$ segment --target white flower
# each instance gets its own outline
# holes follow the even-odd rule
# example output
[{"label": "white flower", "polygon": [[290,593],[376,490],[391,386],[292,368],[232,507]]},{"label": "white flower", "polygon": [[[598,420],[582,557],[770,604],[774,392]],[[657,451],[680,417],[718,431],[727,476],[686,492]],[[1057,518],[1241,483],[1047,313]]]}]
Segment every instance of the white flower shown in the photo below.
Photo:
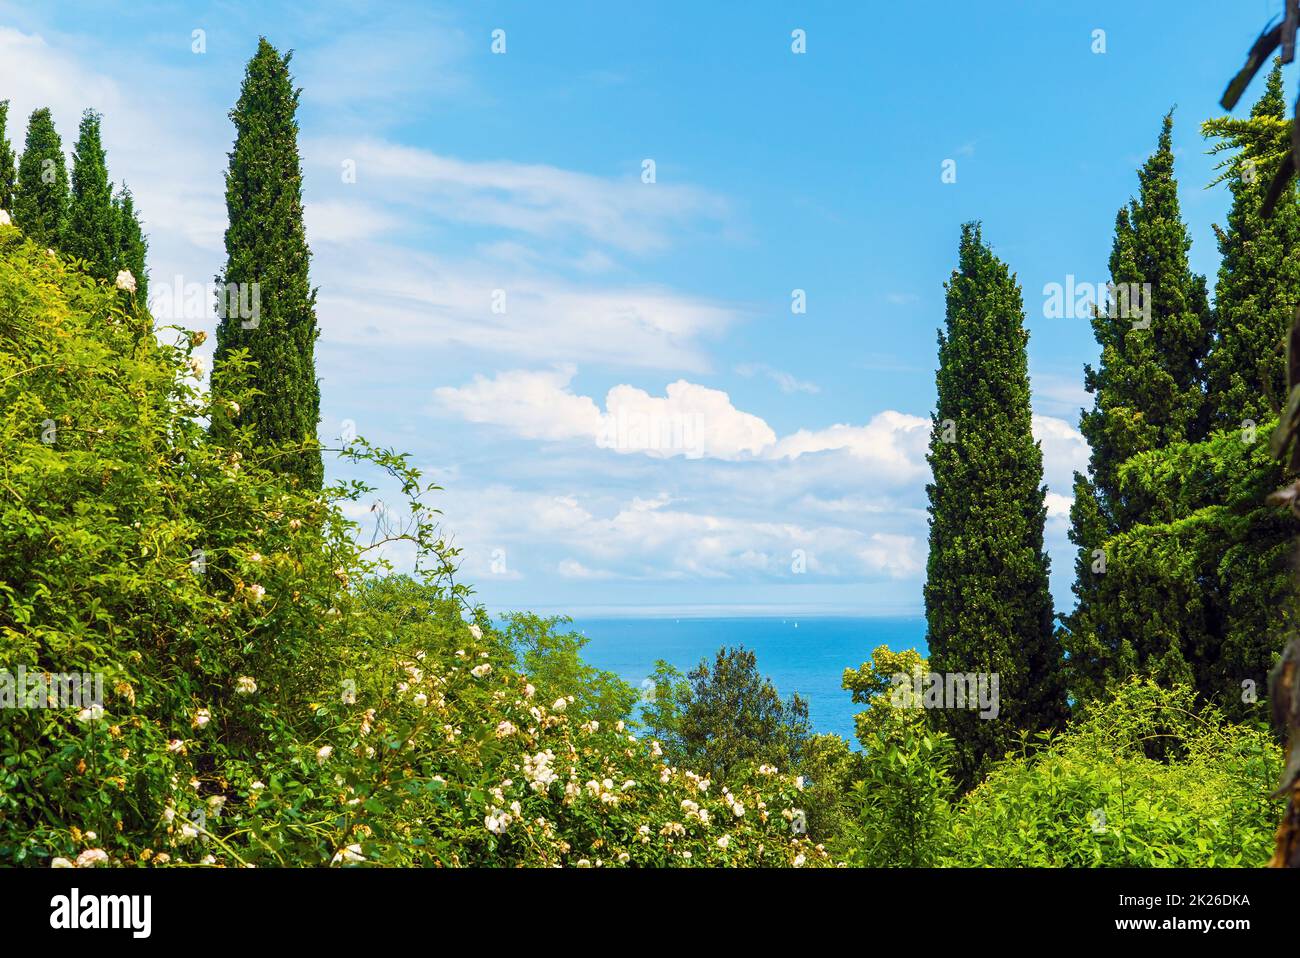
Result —
[{"label": "white flower", "polygon": [[327,745],[322,747],[317,751],[316,756],[318,763],[322,764],[329,759],[332,754],[333,750],[332,746]]},{"label": "white flower", "polygon": [[94,866],[108,861],[108,856],[106,852],[101,849],[87,849],[79,854],[75,863],[75,867],[82,868]]},{"label": "white flower", "polygon": [[196,828],[192,824],[186,823],[181,826],[181,837],[183,841],[187,841],[195,839],[199,834]]},{"label": "white flower", "polygon": [[724,835],[716,841],[717,847],[725,851],[729,847],[730,835]]},{"label": "white flower", "polygon": [[476,624],[469,624],[469,631],[475,640],[482,640],[482,629]]},{"label": "white flower", "polygon": [[653,740],[651,747],[651,755],[656,758],[661,757],[663,753],[660,743],[656,740]]},{"label": "white flower", "polygon": [[101,719],[105,713],[102,705],[94,704],[89,707],[80,710],[76,716],[77,721],[84,723]]},{"label": "white flower", "polygon": [[793,861],[793,866],[797,868],[803,866],[806,860],[804,854],[800,853],[801,854],[797,855]]},{"label": "white flower", "polygon": [[492,666],[488,663],[483,663],[470,670],[472,675],[479,678],[486,676],[492,672]]},{"label": "white flower", "polygon": [[240,694],[254,694],[257,690],[257,686],[256,682],[252,677],[246,676],[241,676],[237,678],[236,687],[236,692]]},{"label": "white flower", "polygon": [[259,564],[263,561],[263,557],[260,552],[255,551],[249,555],[248,560],[250,563]]},{"label": "white flower", "polygon": [[241,409],[240,404],[230,399],[226,404],[233,418],[236,417],[240,414]]},{"label": "white flower", "polygon": [[[50,868],[71,868],[75,866],[69,859],[61,857],[56,857],[52,859]],[[5,225],[7,222],[7,215],[0,209],[0,217],[6,217],[6,219],[0,219],[0,225]]]},{"label": "white flower", "polygon": [[256,780],[251,783],[249,787],[251,792],[257,792],[265,789],[266,787],[264,783],[259,780]]},{"label": "white flower", "polygon": [[[12,220],[9,213],[6,210],[0,209],[0,226],[5,226],[12,225]],[[61,866],[52,866],[56,868]],[[62,859],[56,859],[57,861]]]},{"label": "white flower", "polygon": [[779,773],[777,767],[768,764],[764,764],[759,766],[758,770],[760,774],[767,775],[775,775]]},{"label": "white flower", "polygon": [[623,864],[629,863],[630,859],[630,855],[625,852],[621,852],[618,856],[618,861]]},{"label": "white flower", "polygon": [[169,742],[167,750],[172,753],[183,753],[185,748],[184,741],[179,739],[174,739]]},{"label": "white flower", "polygon": [[496,736],[499,738],[505,738],[513,734],[517,731],[516,727],[509,721],[501,721],[496,728]]},{"label": "white flower", "polygon": [[485,827],[494,834],[503,834],[511,822],[511,816],[500,809],[491,809],[485,819]]},{"label": "white flower", "polygon": [[356,693],[354,688],[350,686],[343,689],[341,697],[342,704],[348,705],[352,705],[356,704]]},{"label": "white flower", "polygon": [[421,692],[415,695],[412,700],[415,705],[420,708],[426,707],[428,703],[428,698],[426,694]]},{"label": "white flower", "polygon": [[745,813],[745,806],[737,801],[731,808],[732,813],[737,818],[743,817]]},{"label": "white flower", "polygon": [[207,866],[215,864],[216,860],[214,856],[210,854],[203,857],[198,864]]},{"label": "white flower", "polygon": [[531,684],[527,684],[525,688],[525,696],[531,699],[535,695],[536,691],[535,687]]},{"label": "white flower", "polygon": [[120,270],[117,274],[115,280],[115,285],[117,289],[133,293],[137,291],[137,283],[135,278],[129,270]]},{"label": "white flower", "polygon": [[189,357],[188,364],[195,378],[200,379],[203,377],[205,369],[201,357]]},{"label": "white flower", "polygon": [[564,712],[567,708],[568,704],[566,698],[560,697],[552,705],[552,710],[558,713]]},{"label": "white flower", "polygon": [[346,862],[351,863],[362,862],[366,860],[362,854],[360,844],[354,843],[348,845],[333,856],[332,864],[337,864],[341,862]]},{"label": "white flower", "polygon": [[246,589],[250,595],[253,602],[257,603],[259,602],[265,597],[265,588],[258,584],[253,584]]},{"label": "white flower", "polygon": [[199,709],[196,712],[192,721],[192,725],[197,728],[202,728],[209,724],[211,717],[210,713],[208,709]]},{"label": "white flower", "polygon": [[805,780],[804,776],[800,775],[795,778],[794,782],[798,790],[803,790],[805,786]]}]

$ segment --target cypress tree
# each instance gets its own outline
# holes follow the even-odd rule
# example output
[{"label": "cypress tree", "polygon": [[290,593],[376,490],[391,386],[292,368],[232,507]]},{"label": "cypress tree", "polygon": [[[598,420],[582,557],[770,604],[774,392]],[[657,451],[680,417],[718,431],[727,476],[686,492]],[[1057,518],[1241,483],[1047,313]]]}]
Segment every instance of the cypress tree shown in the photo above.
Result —
[{"label": "cypress tree", "polygon": [[[233,351],[245,349],[257,365],[250,384],[263,393],[240,416],[240,424],[252,424],[256,442],[261,445],[308,444],[304,453],[281,457],[278,462],[308,488],[320,488],[324,468],[316,441],[320,398],[313,351],[318,333],[315,314],[315,292],[309,284],[309,252],[303,221],[301,173],[296,115],[300,91],[294,87],[288,66],[292,54],[281,56],[264,37],[248,64],[239,99],[230,116],[237,130],[226,179],[226,195],[229,224],[225,234],[227,263],[218,283],[226,289],[223,302],[259,302],[258,314],[254,319],[228,306],[218,322],[212,389],[219,393],[234,386],[226,381],[224,365]],[[213,427],[219,435],[226,426],[218,421]]]},{"label": "cypress tree", "polygon": [[81,120],[78,140],[74,151],[69,210],[62,248],[68,254],[84,260],[91,274],[110,281],[116,274],[118,235],[118,215],[115,209],[101,137],[101,117],[92,110],[86,110]]},{"label": "cypress tree", "polygon": [[29,120],[24,150],[18,165],[13,216],[16,223],[34,243],[55,247],[60,245],[66,221],[69,195],[67,170],[61,142],[48,108],[40,108],[32,112]]},{"label": "cypress tree", "polygon": [[148,303],[148,275],[146,266],[147,244],[134,204],[132,192],[124,185],[113,199],[111,211],[112,240],[113,244],[110,274],[114,277],[119,270],[129,270],[136,279],[136,296],[140,303]]},{"label": "cypress tree", "polygon": [[1088,586],[1085,626],[1071,637],[1078,673],[1090,666],[1093,694],[1110,678],[1140,670],[1164,681],[1189,683],[1237,722],[1256,718],[1269,667],[1295,617],[1294,584],[1290,569],[1293,529],[1289,516],[1265,504],[1266,494],[1284,484],[1284,469],[1269,452],[1266,441],[1282,399],[1285,379],[1283,337],[1298,298],[1298,213],[1294,187],[1283,197],[1270,220],[1260,219],[1259,210],[1276,162],[1290,145],[1279,68],[1275,67],[1250,118],[1209,121],[1202,131],[1219,139],[1211,153],[1233,151],[1220,166],[1233,198],[1226,229],[1217,229],[1222,257],[1216,296],[1218,333],[1206,362],[1210,437],[1196,441],[1177,441],[1132,456],[1121,465],[1124,502],[1143,505],[1127,527],[1116,529],[1101,516],[1095,499],[1079,496],[1076,516],[1079,539],[1102,543],[1107,562],[1105,575],[1093,575],[1080,561],[1080,580]]},{"label": "cypress tree", "polygon": [[[1099,367],[1085,366],[1085,387],[1095,396],[1093,409],[1083,412],[1079,428],[1092,447],[1087,477],[1076,473],[1070,539],[1079,549],[1076,565],[1076,608],[1066,619],[1062,638],[1068,652],[1070,693],[1078,701],[1101,696],[1110,677],[1127,673],[1152,652],[1133,648],[1130,631],[1112,617],[1119,610],[1098,600],[1109,558],[1106,541],[1150,517],[1154,504],[1141,488],[1122,484],[1120,467],[1134,456],[1206,436],[1209,417],[1204,394],[1204,364],[1214,330],[1205,279],[1190,272],[1187,255],[1192,241],[1181,218],[1174,168],[1171,113],[1164,117],[1157,148],[1139,172],[1139,196],[1118,211],[1109,266],[1113,285],[1132,294],[1096,310],[1091,324],[1102,353]],[[1161,651],[1168,654],[1167,671],[1186,676],[1176,644]]]},{"label": "cypress tree", "polygon": [[7,128],[9,105],[9,100],[0,100],[0,209],[11,212],[13,208],[14,192],[16,184],[16,157],[9,138]]},{"label": "cypress tree", "polygon": [[1284,141],[1288,127],[1280,62],[1275,62],[1260,100],[1253,106],[1249,120],[1226,119],[1204,123],[1203,132],[1220,139],[1211,152],[1236,151],[1222,166],[1233,197],[1225,229],[1216,228],[1222,257],[1216,289],[1217,339],[1209,355],[1207,391],[1214,428],[1239,429],[1248,423],[1258,424],[1281,411],[1286,398],[1285,339],[1293,311],[1300,300],[1300,215],[1294,180],[1268,220],[1259,213],[1271,176],[1270,141]]},{"label": "cypress tree", "polygon": [[931,712],[932,721],[957,741],[957,776],[967,785],[976,781],[985,765],[1015,745],[1019,730],[1037,731],[1057,724],[1065,710],[1061,657],[1053,633],[1053,612],[1048,580],[1049,560],[1042,543],[1046,512],[1041,449],[1033,437],[1023,306],[1019,283],[983,241],[978,223],[962,226],[958,269],[947,286],[946,329],[939,334],[938,400],[928,457],[934,479],[929,485],[930,543],[925,592],[930,668],[934,673],[996,673],[999,679],[999,712],[995,719],[981,718],[977,708],[941,708]]}]

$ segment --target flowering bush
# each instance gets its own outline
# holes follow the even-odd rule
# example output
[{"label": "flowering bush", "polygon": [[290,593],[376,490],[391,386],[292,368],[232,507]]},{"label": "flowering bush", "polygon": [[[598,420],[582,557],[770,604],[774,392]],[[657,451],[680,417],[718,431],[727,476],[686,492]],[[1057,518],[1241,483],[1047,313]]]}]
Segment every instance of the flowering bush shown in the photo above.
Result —
[{"label": "flowering bush", "polygon": [[[0,551],[0,670],[103,675],[104,701],[74,710],[31,700],[0,712],[0,862],[79,867],[113,864],[321,865],[796,865],[824,863],[828,856],[791,826],[800,815],[798,783],[774,772],[731,792],[664,763],[655,742],[639,741],[622,721],[602,721],[572,707],[582,688],[546,701],[517,669],[513,647],[451,578],[455,554],[441,542],[422,499],[430,490],[402,456],[357,442],[345,454],[392,476],[409,499],[410,521],[384,538],[408,540],[420,557],[416,579],[390,578],[373,545],[361,546],[341,507],[374,491],[353,480],[313,496],[272,468],[284,450],[257,448],[238,420],[259,394],[236,388],[215,404],[195,380],[202,333],[158,337],[130,282],[100,283],[0,223]],[[212,441],[203,423],[220,419],[223,441]],[[238,383],[240,357],[226,366]]]}]

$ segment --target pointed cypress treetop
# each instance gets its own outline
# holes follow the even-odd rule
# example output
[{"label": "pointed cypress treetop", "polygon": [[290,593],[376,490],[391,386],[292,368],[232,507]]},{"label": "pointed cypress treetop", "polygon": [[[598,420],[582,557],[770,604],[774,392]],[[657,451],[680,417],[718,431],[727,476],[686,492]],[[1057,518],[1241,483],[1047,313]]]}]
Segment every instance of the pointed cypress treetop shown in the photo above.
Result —
[{"label": "pointed cypress treetop", "polygon": [[1280,58],[1275,58],[1270,71],[1266,79],[1265,89],[1259,100],[1252,106],[1250,117],[1273,117],[1279,119],[1285,119],[1286,107],[1284,92],[1282,65]]},{"label": "pointed cypress treetop", "polygon": [[1053,636],[1053,613],[1043,532],[1046,512],[1041,450],[1033,436],[1022,293],[1014,276],[985,243],[977,222],[962,226],[958,266],[947,285],[946,323],[939,336],[938,400],[928,456],[934,479],[929,485],[930,542],[925,598],[931,670],[940,673],[998,673],[1002,708],[998,721],[983,721],[973,710],[937,709],[931,721],[956,738],[958,775],[966,783],[974,782],[987,761],[1012,746],[1020,729],[1035,731],[1055,725],[1065,710],[1060,657]]},{"label": "pointed cypress treetop", "polygon": [[141,226],[130,189],[124,184],[112,201],[113,231],[113,258],[110,272],[114,278],[119,270],[129,270],[136,281],[136,296],[139,303],[148,303],[147,240]]},{"label": "pointed cypress treetop", "polygon": [[1221,258],[1216,290],[1218,336],[1207,362],[1207,397],[1215,429],[1238,429],[1248,422],[1259,423],[1281,411],[1286,399],[1285,340],[1292,313],[1300,299],[1300,209],[1294,180],[1286,189],[1272,216],[1266,219],[1259,215],[1275,164],[1276,143],[1289,141],[1280,63],[1275,61],[1260,99],[1254,104],[1249,120],[1209,121],[1203,130],[1218,140],[1211,152],[1234,151],[1221,166],[1233,197],[1225,229],[1217,229]]},{"label": "pointed cypress treetop", "polygon": [[1156,149],[1139,172],[1139,195],[1118,212],[1110,261],[1111,281],[1128,299],[1127,308],[1099,308],[1091,323],[1102,352],[1099,367],[1085,366],[1085,386],[1095,397],[1093,409],[1082,414],[1080,429],[1092,448],[1090,471],[1103,510],[1119,528],[1137,519],[1122,501],[1118,480],[1118,466],[1133,455],[1177,442],[1198,440],[1205,435],[1207,419],[1203,393],[1204,365],[1214,328],[1204,277],[1192,273],[1187,262],[1192,239],[1181,217],[1174,167],[1171,112],[1164,117]]},{"label": "pointed cypress treetop", "polygon": [[14,221],[33,242],[54,247],[60,245],[67,217],[69,193],[67,169],[61,143],[48,108],[39,108],[30,115],[24,151],[19,162],[14,204]]},{"label": "pointed cypress treetop", "polygon": [[74,153],[69,211],[62,247],[67,254],[86,260],[91,274],[110,281],[116,274],[117,224],[101,135],[101,117],[92,110],[86,110],[81,120],[78,139]]},{"label": "pointed cypress treetop", "polygon": [[[288,65],[293,54],[282,55],[263,37],[248,64],[238,100],[230,115],[237,132],[226,178],[226,196],[229,224],[225,234],[227,261],[221,281],[226,287],[224,315],[219,319],[212,388],[219,393],[227,388],[223,366],[231,351],[245,349],[258,366],[250,384],[264,393],[240,413],[239,425],[252,425],[258,444],[315,443],[319,414],[319,388],[315,373],[314,346],[318,333],[315,314],[315,292],[309,284],[309,251],[303,221],[302,188],[296,112],[300,92],[293,84]],[[296,474],[307,488],[320,488],[323,469],[318,449],[278,459],[288,473]],[[247,308],[230,308],[233,304],[257,302],[257,317],[246,316]],[[225,427],[220,421],[213,426],[218,435]]]},{"label": "pointed cypress treetop", "polygon": [[17,174],[16,165],[16,157],[8,133],[9,100],[0,100],[0,209],[12,213]]}]

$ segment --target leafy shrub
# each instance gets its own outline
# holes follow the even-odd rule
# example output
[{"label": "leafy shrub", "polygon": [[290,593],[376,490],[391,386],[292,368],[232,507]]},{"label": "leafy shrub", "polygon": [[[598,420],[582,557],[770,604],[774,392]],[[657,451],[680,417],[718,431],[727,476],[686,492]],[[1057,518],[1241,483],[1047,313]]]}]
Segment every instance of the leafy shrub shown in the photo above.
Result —
[{"label": "leafy shrub", "polygon": [[1281,752],[1268,732],[1226,723],[1214,708],[1195,709],[1195,694],[1185,686],[1164,690],[1150,680],[1134,679],[1120,687],[1114,700],[1092,705],[1083,719],[1055,738],[1046,737],[1034,754],[1004,761],[960,802],[952,829],[947,864],[1008,867],[1041,866],[1218,867],[1260,865],[1268,859],[1281,804],[1269,798],[1281,769]]},{"label": "leafy shrub", "polygon": [[[220,864],[568,865],[815,864],[828,857],[791,826],[800,811],[798,782],[773,774],[729,790],[662,761],[657,743],[638,741],[623,723],[590,717],[602,709],[622,709],[617,687],[585,709],[578,691],[547,701],[517,665],[562,665],[581,681],[574,643],[553,635],[554,623],[523,618],[499,633],[451,576],[456,554],[440,542],[424,498],[431,490],[402,456],[357,442],[346,454],[391,476],[407,496],[410,519],[366,546],[342,510],[375,490],[354,480],[312,495],[270,467],[285,450],[259,448],[239,418],[260,396],[240,384],[240,356],[230,359],[228,392],[216,403],[191,378],[201,334],[176,330],[171,344],[160,341],[134,296],[89,278],[73,263],[25,241],[13,227],[0,227],[0,555],[0,669],[103,674],[106,699],[82,710],[25,707],[0,709],[0,863]],[[386,578],[378,544],[406,539],[420,556],[416,578]],[[222,420],[222,443],[211,441],[203,421]],[[543,684],[568,680],[554,667]]]}]

